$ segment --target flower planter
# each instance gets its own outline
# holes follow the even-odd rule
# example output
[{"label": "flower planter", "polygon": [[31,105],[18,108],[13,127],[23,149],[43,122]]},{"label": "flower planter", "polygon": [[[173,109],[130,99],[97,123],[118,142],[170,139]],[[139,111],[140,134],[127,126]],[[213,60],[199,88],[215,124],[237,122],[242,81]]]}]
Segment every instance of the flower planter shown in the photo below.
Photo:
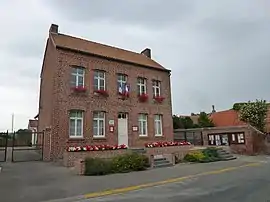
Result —
[{"label": "flower planter", "polygon": [[94,93],[100,95],[105,96],[103,97],[108,97],[108,92],[104,90],[95,90]]},{"label": "flower planter", "polygon": [[86,92],[86,88],[83,86],[75,86],[77,87],[73,87],[72,90],[77,93],[82,93]]},{"label": "flower planter", "polygon": [[68,152],[72,152],[89,151],[99,151],[110,150],[114,150],[127,149],[127,146],[125,145],[88,145],[84,146],[69,146],[67,149]]},{"label": "flower planter", "polygon": [[163,102],[165,98],[160,96],[157,96],[153,98],[155,102],[160,103],[162,103]]},{"label": "flower planter", "polygon": [[146,94],[140,94],[142,95],[138,95],[138,98],[140,102],[147,102],[148,100],[148,95]]},{"label": "flower planter", "polygon": [[158,142],[146,143],[145,146],[147,148],[162,147],[178,146],[184,146],[191,145],[191,143],[183,141],[181,142]]}]

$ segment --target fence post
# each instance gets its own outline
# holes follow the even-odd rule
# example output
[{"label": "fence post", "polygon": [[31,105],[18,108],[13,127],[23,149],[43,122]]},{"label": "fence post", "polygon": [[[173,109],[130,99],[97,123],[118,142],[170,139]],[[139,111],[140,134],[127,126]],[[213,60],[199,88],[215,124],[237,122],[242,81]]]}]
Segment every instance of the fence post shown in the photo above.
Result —
[{"label": "fence post", "polygon": [[7,160],[7,156],[8,142],[8,131],[7,129],[5,140],[5,152],[4,157],[5,155],[4,160],[5,163]]},{"label": "fence post", "polygon": [[13,132],[12,136],[13,134],[12,139],[12,162],[14,162],[14,153],[15,139],[15,132]]}]

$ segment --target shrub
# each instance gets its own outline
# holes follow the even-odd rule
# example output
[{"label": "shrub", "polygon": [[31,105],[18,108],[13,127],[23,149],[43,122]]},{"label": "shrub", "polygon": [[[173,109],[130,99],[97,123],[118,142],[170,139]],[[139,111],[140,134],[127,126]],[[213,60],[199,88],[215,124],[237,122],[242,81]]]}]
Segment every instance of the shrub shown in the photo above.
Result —
[{"label": "shrub", "polygon": [[133,171],[138,171],[145,170],[148,166],[149,168],[149,162],[147,157],[146,156],[135,153],[130,153],[132,154],[127,154],[119,156],[116,157],[112,159],[112,171],[118,173],[128,172]]},{"label": "shrub", "polygon": [[134,153],[130,153],[132,154],[127,154],[115,157],[109,160],[98,158],[86,158],[85,161],[85,175],[104,175],[114,173],[122,173],[134,171],[139,171],[144,170],[148,167],[150,166],[148,157],[145,156],[140,154]]},{"label": "shrub", "polygon": [[97,158],[86,158],[85,161],[85,175],[105,175],[111,173],[111,162],[112,161],[103,159]]},{"label": "shrub", "polygon": [[205,154],[204,156],[203,152],[199,151],[194,151],[196,152],[188,153],[189,154],[185,155],[184,160],[190,162],[199,162],[204,159],[205,159]]}]

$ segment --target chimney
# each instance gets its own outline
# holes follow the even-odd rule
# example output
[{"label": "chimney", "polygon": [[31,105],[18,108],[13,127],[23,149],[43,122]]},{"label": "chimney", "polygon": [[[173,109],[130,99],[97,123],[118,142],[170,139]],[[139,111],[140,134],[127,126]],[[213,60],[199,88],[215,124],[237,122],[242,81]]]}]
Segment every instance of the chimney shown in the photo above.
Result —
[{"label": "chimney", "polygon": [[216,112],[215,107],[216,106],[212,105],[212,113],[215,113]]},{"label": "chimney", "polygon": [[145,49],[140,53],[142,54],[150,58],[151,58],[151,49],[147,48]]},{"label": "chimney", "polygon": [[53,33],[58,34],[58,25],[54,24],[51,24],[51,26],[49,30],[50,33]]}]

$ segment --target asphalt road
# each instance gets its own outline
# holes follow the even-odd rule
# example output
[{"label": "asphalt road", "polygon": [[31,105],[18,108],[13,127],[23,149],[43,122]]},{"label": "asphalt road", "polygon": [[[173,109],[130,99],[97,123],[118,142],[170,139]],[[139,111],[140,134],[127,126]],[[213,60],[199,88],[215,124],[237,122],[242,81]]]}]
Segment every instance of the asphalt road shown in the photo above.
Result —
[{"label": "asphalt road", "polygon": [[191,178],[180,182],[163,185],[130,192],[124,194],[80,200],[82,202],[142,202],[153,200],[156,202],[199,202],[235,202],[233,201],[242,202],[265,202],[270,201],[270,162],[265,162],[258,166],[252,167],[246,167],[230,171]]}]

